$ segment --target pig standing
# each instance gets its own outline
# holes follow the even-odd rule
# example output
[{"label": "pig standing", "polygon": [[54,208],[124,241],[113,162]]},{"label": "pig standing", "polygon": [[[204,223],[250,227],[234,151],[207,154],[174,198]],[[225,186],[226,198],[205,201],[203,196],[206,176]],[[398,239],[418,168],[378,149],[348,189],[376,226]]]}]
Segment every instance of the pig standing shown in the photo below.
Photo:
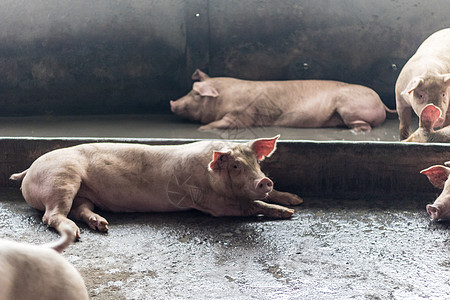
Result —
[{"label": "pig standing", "polygon": [[274,153],[278,136],[270,139],[259,139],[244,144],[221,141],[205,141],[182,145],[168,146],[153,146],[137,144],[103,143],[85,144],[52,151],[38,158],[30,168],[19,174],[13,174],[10,179],[17,180],[23,179],[22,194],[29,205],[37,209],[45,211],[43,222],[61,232],[62,223],[71,226],[73,238],[80,238],[79,228],[67,216],[84,221],[92,228],[101,231],[108,231],[108,223],[104,218],[93,212],[94,207],[115,212],[164,212],[196,209],[217,216],[239,216],[262,215],[275,218],[289,218],[294,211],[285,207],[260,201],[265,200],[285,205],[297,205],[303,201],[298,196],[273,190],[273,182],[263,174],[258,163]]},{"label": "pig standing", "polygon": [[450,172],[450,167],[449,169],[450,161],[445,163],[446,166],[437,165],[433,166],[419,172],[426,175],[431,183],[436,187],[443,190],[442,192],[434,202],[433,204],[428,204],[426,207],[427,213],[431,216],[432,220],[436,221],[441,219],[450,220],[450,180],[448,180]]},{"label": "pig standing", "polygon": [[197,120],[206,125],[200,127],[200,130],[209,130],[219,128],[242,128],[255,126],[318,127],[333,127],[345,125],[356,132],[363,131],[370,131],[372,127],[382,124],[385,120],[387,108],[382,102],[376,92],[369,88],[362,86],[333,81],[316,80],[270,81],[249,81],[230,78],[211,78],[200,70],[196,70],[192,76],[192,80],[200,80],[193,84],[193,90],[185,96],[175,101],[170,101],[171,109],[173,113],[193,120]]},{"label": "pig standing", "polygon": [[440,108],[444,116],[437,121],[436,126],[446,126],[450,124],[450,119],[447,115],[448,111],[449,101],[448,89],[450,82],[450,28],[439,31],[433,34],[423,42],[416,52],[407,62],[400,73],[396,83],[395,89],[397,110],[400,123],[399,127],[400,135],[400,139],[406,139],[410,134],[409,128],[411,121],[412,110],[418,115],[426,105],[431,103]]},{"label": "pig standing", "polygon": [[407,142],[418,142],[422,143],[431,142],[450,142],[450,126],[448,126],[438,130],[434,130],[442,117],[442,111],[436,106],[432,104],[429,104],[423,108],[420,117],[419,124],[419,128],[404,141]]},{"label": "pig standing", "polygon": [[16,299],[25,300],[35,300],[39,299],[46,300],[57,300],[61,299],[74,300],[88,299],[88,294],[83,279],[77,270],[59,254],[72,242],[72,227],[62,227],[62,236],[60,240],[52,244],[38,246],[26,244],[0,239],[0,300]]}]

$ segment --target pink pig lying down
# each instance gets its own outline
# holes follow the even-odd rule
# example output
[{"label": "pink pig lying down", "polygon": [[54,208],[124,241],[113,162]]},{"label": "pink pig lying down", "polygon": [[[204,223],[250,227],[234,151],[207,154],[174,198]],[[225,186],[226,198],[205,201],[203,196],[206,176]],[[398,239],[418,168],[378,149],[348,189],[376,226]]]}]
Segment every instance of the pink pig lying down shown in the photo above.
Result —
[{"label": "pink pig lying down", "polygon": [[436,131],[434,128],[438,127],[440,122],[443,118],[441,109],[433,104],[429,104],[422,109],[419,121],[419,128],[406,139],[405,142],[418,142],[422,143],[431,142],[443,142],[447,143],[450,142],[450,129],[449,125]]},{"label": "pink pig lying down", "polygon": [[443,190],[442,192],[434,202],[433,204],[427,204],[426,209],[431,218],[436,221],[441,219],[446,220],[450,220],[450,179],[449,181],[450,167],[449,169],[450,161],[445,163],[446,166],[437,165],[433,166],[419,172],[426,175],[431,183],[436,187]]},{"label": "pink pig lying down", "polygon": [[26,244],[0,239],[0,299],[9,299],[32,300],[40,299],[51,300],[77,300],[88,299],[88,294],[83,279],[77,270],[66,260],[60,254],[72,241],[72,228],[67,226],[62,227],[62,236],[60,240],[54,243],[39,246]]},{"label": "pink pig lying down", "polygon": [[231,78],[211,78],[200,70],[196,70],[191,79],[200,81],[194,83],[192,91],[180,99],[170,102],[172,112],[178,115],[207,125],[201,126],[200,130],[235,128],[243,128],[257,126],[314,127],[335,127],[345,125],[356,132],[363,131],[368,131],[384,122],[386,115],[386,111],[395,112],[387,109],[380,99],[377,93],[371,89],[363,86],[334,81],[316,80],[268,81],[250,81]]},{"label": "pink pig lying down", "polygon": [[279,205],[263,202],[267,201],[284,205],[296,205],[301,203],[302,199],[295,195],[274,190],[273,183],[261,170],[259,164],[265,157],[270,157],[276,148],[277,137],[266,139],[259,139],[246,143],[235,143],[224,141],[204,141],[181,145],[169,146],[153,146],[137,144],[105,143],[85,144],[52,151],[39,157],[26,171],[10,176],[14,180],[23,179],[21,188],[23,196],[29,205],[44,212],[43,222],[61,232],[61,225],[66,224],[72,227],[74,239],[80,237],[79,227],[66,216],[88,223],[91,228],[106,232],[109,223],[101,216],[93,212],[95,207],[114,212],[167,212],[196,209],[215,216],[248,216],[261,214],[273,218],[289,218],[295,211]]}]

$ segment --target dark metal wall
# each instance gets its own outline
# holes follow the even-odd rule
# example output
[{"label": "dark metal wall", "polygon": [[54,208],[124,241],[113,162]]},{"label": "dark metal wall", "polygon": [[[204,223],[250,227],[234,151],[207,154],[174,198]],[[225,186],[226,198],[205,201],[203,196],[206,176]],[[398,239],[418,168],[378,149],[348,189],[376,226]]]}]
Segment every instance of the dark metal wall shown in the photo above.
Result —
[{"label": "dark metal wall", "polygon": [[394,85],[400,69],[422,41],[433,32],[450,25],[447,13],[450,7],[447,0],[412,1],[408,0],[244,0],[76,0],[17,0],[0,2],[0,115],[122,113],[169,113],[168,99],[179,97],[190,89],[190,74],[198,67],[215,76],[233,76],[248,79],[300,79],[309,78],[332,79],[364,84],[375,89],[390,107],[394,106]]}]

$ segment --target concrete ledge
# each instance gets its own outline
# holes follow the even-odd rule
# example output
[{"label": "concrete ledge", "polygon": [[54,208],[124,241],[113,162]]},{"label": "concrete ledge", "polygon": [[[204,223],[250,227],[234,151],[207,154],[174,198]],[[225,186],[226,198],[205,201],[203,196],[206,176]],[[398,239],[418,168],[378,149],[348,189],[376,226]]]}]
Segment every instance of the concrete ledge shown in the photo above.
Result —
[{"label": "concrete ledge", "polygon": [[[277,189],[294,192],[301,196],[342,198],[381,197],[392,198],[412,195],[416,196],[438,192],[419,171],[434,164],[441,164],[450,159],[450,147],[445,144],[421,144],[393,142],[358,142],[283,140],[278,143],[278,148],[274,155],[263,162],[262,166],[267,175],[273,179]],[[140,143],[152,145],[169,144],[178,144],[196,141],[196,139],[159,139],[149,138],[143,139],[121,138],[4,138],[0,139],[0,187],[19,186],[8,179],[11,174],[26,169],[39,156],[49,151],[59,148],[72,146],[83,143],[100,142],[115,142]]]}]

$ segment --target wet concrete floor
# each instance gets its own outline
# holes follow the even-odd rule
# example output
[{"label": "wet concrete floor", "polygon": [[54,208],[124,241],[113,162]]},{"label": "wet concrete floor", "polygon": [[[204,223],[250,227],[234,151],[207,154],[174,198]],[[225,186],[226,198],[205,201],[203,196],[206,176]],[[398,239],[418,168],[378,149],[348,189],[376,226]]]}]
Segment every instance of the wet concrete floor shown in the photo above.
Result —
[{"label": "wet concrete floor", "polygon": [[387,119],[384,124],[375,128],[369,133],[354,134],[348,128],[321,128],[315,129],[272,127],[261,127],[232,130],[217,130],[209,132],[201,132],[197,130],[201,124],[183,120],[173,115],[129,115],[111,116],[49,116],[27,117],[6,117],[0,118],[0,136],[5,137],[92,137],[135,138],[179,138],[202,139],[251,139],[259,137],[270,137],[281,133],[281,139],[288,140],[316,140],[320,141],[331,140],[360,141],[398,141],[398,119]]},{"label": "wet concrete floor", "polygon": [[[197,211],[177,213],[134,214],[101,213],[110,223],[109,234],[97,233],[81,223],[82,240],[72,245],[62,254],[83,274],[91,299],[446,299],[450,298],[450,223],[431,223],[425,211],[425,204],[433,201],[434,194],[424,199],[387,199],[350,201],[330,199],[305,199],[305,203],[295,209],[295,216],[290,220],[272,220],[260,217],[246,218],[215,218]],[[41,223],[42,213],[29,207],[17,189],[0,189],[0,236],[18,241],[41,244],[58,238],[58,234]]]}]

